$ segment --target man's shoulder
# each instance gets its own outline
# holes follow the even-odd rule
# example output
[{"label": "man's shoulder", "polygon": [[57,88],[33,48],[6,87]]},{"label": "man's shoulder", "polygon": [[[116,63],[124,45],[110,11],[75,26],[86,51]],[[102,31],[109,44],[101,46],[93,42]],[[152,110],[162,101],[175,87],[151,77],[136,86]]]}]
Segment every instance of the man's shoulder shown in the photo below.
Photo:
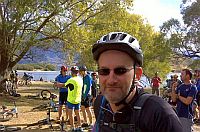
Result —
[{"label": "man's shoulder", "polygon": [[89,74],[86,74],[85,78],[89,79],[93,79],[92,78]]},{"label": "man's shoulder", "polygon": [[58,74],[56,78],[60,78],[62,75],[60,73],[59,76]]}]

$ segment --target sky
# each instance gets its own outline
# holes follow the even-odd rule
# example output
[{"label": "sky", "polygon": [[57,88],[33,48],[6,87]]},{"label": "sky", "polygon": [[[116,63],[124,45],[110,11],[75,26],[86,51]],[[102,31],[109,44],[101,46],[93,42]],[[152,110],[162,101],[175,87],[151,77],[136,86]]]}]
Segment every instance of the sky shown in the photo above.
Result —
[{"label": "sky", "polygon": [[159,30],[159,26],[161,26],[163,22],[164,22],[170,19],[171,18],[175,18],[179,20],[180,21],[182,21],[182,17],[180,13],[180,5],[182,2],[182,0],[134,0],[134,2],[133,13],[141,15],[146,20],[158,31]]}]

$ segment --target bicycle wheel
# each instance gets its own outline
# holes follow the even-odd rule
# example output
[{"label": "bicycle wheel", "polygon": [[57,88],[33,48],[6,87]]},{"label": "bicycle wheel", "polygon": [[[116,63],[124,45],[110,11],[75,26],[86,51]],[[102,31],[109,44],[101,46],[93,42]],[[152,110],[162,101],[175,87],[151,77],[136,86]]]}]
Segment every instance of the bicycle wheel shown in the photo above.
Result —
[{"label": "bicycle wheel", "polygon": [[5,126],[4,125],[0,125],[0,131],[3,132],[5,131]]},{"label": "bicycle wheel", "polygon": [[16,127],[12,126],[14,127],[9,126],[8,128],[7,126],[5,130],[8,131],[8,132],[21,130],[21,127]]},{"label": "bicycle wheel", "polygon": [[29,88],[32,84],[31,81],[27,81],[27,85]]},{"label": "bicycle wheel", "polygon": [[23,86],[24,85],[24,81],[23,80],[19,80],[18,83],[19,86]]},{"label": "bicycle wheel", "polygon": [[42,90],[41,93],[42,99],[50,99],[51,95],[51,92],[48,90]]},{"label": "bicycle wheel", "polygon": [[13,119],[11,118],[15,115],[11,112],[1,112],[0,115],[0,121],[7,121],[11,119]]}]

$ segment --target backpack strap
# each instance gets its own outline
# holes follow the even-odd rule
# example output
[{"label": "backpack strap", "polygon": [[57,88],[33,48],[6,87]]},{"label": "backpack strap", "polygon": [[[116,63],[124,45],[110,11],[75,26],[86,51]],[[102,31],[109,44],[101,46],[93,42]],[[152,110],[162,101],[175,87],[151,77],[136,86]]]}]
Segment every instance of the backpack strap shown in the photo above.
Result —
[{"label": "backpack strap", "polygon": [[140,132],[139,125],[139,120],[141,115],[141,111],[143,106],[148,98],[154,95],[150,94],[148,94],[143,92],[143,93],[140,94],[137,99],[134,103],[133,105],[133,102],[131,106],[130,106],[133,112],[132,113],[131,119],[132,125],[133,126],[129,128],[135,129],[133,130],[136,132]]},{"label": "backpack strap", "polygon": [[96,109],[95,114],[97,121],[96,119],[95,131],[98,132],[99,130],[99,126],[102,125],[107,126],[117,131],[118,132],[122,131],[124,129],[129,128],[130,131],[139,132],[140,132],[139,125],[139,121],[141,110],[144,104],[149,97],[154,96],[150,94],[147,94],[143,92],[144,93],[139,94],[137,98],[134,102],[129,104],[130,108],[132,109],[131,122],[132,123],[126,124],[121,124],[109,122],[109,123],[102,122],[103,114],[104,114],[102,109],[100,107],[105,105],[106,101],[105,97],[103,96],[97,98],[95,102],[96,102],[96,105],[94,106],[97,110]]},{"label": "backpack strap", "polygon": [[96,119],[97,119],[96,122],[95,127],[95,131],[98,132],[99,131],[99,127],[101,124],[101,119],[103,116],[103,112],[101,107],[103,107],[105,105],[106,101],[105,97],[101,95],[98,95],[100,96],[96,96],[98,97],[96,98],[94,107],[98,110],[94,111]]}]

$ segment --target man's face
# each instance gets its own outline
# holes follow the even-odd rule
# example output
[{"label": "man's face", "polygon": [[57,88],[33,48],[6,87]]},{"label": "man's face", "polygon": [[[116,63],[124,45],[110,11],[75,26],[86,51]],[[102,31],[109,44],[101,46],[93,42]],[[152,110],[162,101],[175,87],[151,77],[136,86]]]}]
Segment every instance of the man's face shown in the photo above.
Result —
[{"label": "man's face", "polygon": [[83,78],[85,75],[86,71],[79,71],[79,73]]},{"label": "man's face", "polygon": [[186,71],[181,71],[181,79],[183,82],[187,79],[186,75]]},{"label": "man's face", "polygon": [[61,70],[61,74],[64,75],[66,75],[67,70],[66,72],[66,70]]},{"label": "man's face", "polygon": [[[128,93],[132,84],[134,75],[133,62],[132,58],[127,54],[123,52],[114,50],[110,50],[102,53],[99,58],[98,63],[99,69],[105,69],[108,71],[110,71],[108,75],[101,75],[100,70],[99,73],[99,77],[100,89],[102,93],[110,103],[116,103],[122,100]],[[130,69],[125,73],[121,75],[117,75],[113,70],[117,68],[123,68]]]},{"label": "man's face", "polygon": [[95,76],[94,74],[92,77],[93,80],[96,80],[97,78],[96,74]]}]

